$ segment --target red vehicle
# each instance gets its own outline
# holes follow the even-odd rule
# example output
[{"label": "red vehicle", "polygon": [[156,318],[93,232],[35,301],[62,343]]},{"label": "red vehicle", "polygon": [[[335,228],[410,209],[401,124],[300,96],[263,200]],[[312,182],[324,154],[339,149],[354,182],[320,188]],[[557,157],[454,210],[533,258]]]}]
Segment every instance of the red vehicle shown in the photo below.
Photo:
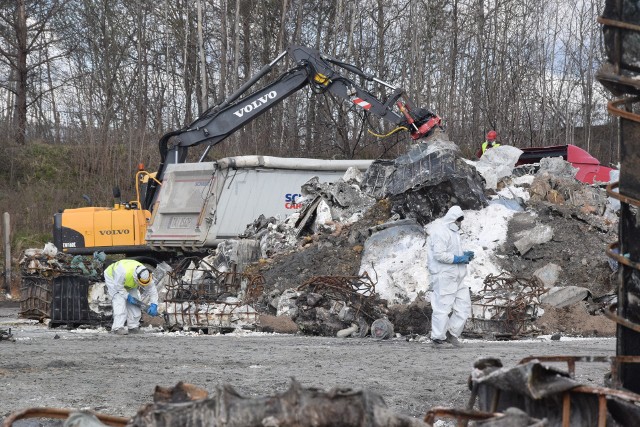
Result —
[{"label": "red vehicle", "polygon": [[[578,171],[576,175],[576,179],[587,184],[592,184],[596,181],[601,182],[610,182],[610,171],[615,170],[600,164],[599,160],[592,156],[585,150],[574,145],[569,144],[565,145],[525,148],[519,148],[523,151],[516,165],[539,163],[542,158],[549,157],[561,157],[566,161],[570,162]],[[478,158],[482,155],[481,150],[476,153]]]},{"label": "red vehicle", "polygon": [[615,170],[600,164],[599,160],[592,156],[585,150],[574,145],[568,144],[569,145],[526,148],[520,148],[523,152],[515,166],[525,164],[538,163],[543,157],[561,157],[566,161],[570,162],[578,171],[576,175],[576,179],[587,184],[591,184],[595,181],[602,182],[610,182],[610,171]]}]

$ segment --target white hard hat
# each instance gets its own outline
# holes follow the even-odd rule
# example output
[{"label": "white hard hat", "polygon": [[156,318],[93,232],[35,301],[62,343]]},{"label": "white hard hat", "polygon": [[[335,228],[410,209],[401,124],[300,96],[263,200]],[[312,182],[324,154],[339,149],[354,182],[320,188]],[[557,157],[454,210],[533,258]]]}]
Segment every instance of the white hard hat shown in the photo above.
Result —
[{"label": "white hard hat", "polygon": [[151,273],[144,265],[140,265],[135,268],[134,274],[134,278],[136,282],[141,286],[148,286],[152,279]]}]

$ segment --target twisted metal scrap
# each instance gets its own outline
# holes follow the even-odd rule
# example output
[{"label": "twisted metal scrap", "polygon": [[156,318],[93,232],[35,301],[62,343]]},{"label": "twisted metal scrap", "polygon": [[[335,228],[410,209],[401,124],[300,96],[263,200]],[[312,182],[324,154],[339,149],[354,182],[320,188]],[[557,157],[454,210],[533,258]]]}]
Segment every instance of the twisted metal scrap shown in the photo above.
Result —
[{"label": "twisted metal scrap", "polygon": [[[167,294],[165,305],[168,311],[181,318],[181,323],[190,326],[195,318],[195,326],[219,326],[223,319],[241,314],[253,315],[253,312],[239,313],[238,308],[255,302],[262,295],[264,288],[264,276],[239,273],[235,271],[223,272],[198,257],[190,257],[183,260],[169,275],[169,280],[166,286]],[[244,284],[244,297],[242,301],[232,302],[225,301],[225,297],[237,297],[241,292]]]},{"label": "twisted metal scrap", "polygon": [[365,271],[361,276],[316,276],[309,279],[295,289],[301,291],[305,290],[309,292],[321,294],[331,299],[347,301],[356,311],[356,315],[361,313],[373,321],[377,317],[374,313],[374,306],[376,298],[375,288],[375,284]]},{"label": "twisted metal scrap", "polygon": [[[235,270],[226,272],[220,271],[204,260],[196,257],[191,257],[183,260],[169,275],[169,282],[166,286],[168,298],[179,302],[218,302],[223,298],[229,296],[237,296],[241,293],[243,283],[245,287],[245,297],[243,302],[247,303],[254,300],[261,295],[264,289],[264,276],[236,272]],[[190,281],[194,277],[198,277],[197,283]],[[192,261],[196,267],[191,267]]]},{"label": "twisted metal scrap", "polygon": [[532,307],[534,308],[534,315],[539,303],[539,299],[546,291],[540,282],[534,278],[530,279],[526,278],[509,276],[505,272],[495,276],[491,273],[485,278],[483,290],[480,293],[483,302],[476,301],[474,305],[483,307],[483,319],[485,314],[489,309],[493,312],[492,319],[501,321],[504,323],[506,331],[510,331],[513,335],[517,335],[523,330],[528,319],[527,310]]}]

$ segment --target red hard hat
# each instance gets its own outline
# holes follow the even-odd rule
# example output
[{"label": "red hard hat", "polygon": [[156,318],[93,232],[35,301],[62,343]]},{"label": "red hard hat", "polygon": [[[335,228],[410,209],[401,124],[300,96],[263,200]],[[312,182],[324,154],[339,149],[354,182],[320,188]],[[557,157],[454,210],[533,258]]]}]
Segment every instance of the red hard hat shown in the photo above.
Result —
[{"label": "red hard hat", "polygon": [[487,133],[487,140],[488,140],[492,141],[496,139],[497,135],[497,132],[493,130],[492,130]]}]

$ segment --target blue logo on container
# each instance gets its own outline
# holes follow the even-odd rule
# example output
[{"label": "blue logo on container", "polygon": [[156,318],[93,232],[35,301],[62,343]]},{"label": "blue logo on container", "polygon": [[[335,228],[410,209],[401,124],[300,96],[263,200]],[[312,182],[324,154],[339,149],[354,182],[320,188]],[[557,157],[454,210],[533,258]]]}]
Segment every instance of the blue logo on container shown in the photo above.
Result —
[{"label": "blue logo on container", "polygon": [[297,203],[296,200],[297,198],[302,196],[302,194],[296,193],[289,193],[285,195],[285,209],[298,209],[302,207],[302,203]]}]

